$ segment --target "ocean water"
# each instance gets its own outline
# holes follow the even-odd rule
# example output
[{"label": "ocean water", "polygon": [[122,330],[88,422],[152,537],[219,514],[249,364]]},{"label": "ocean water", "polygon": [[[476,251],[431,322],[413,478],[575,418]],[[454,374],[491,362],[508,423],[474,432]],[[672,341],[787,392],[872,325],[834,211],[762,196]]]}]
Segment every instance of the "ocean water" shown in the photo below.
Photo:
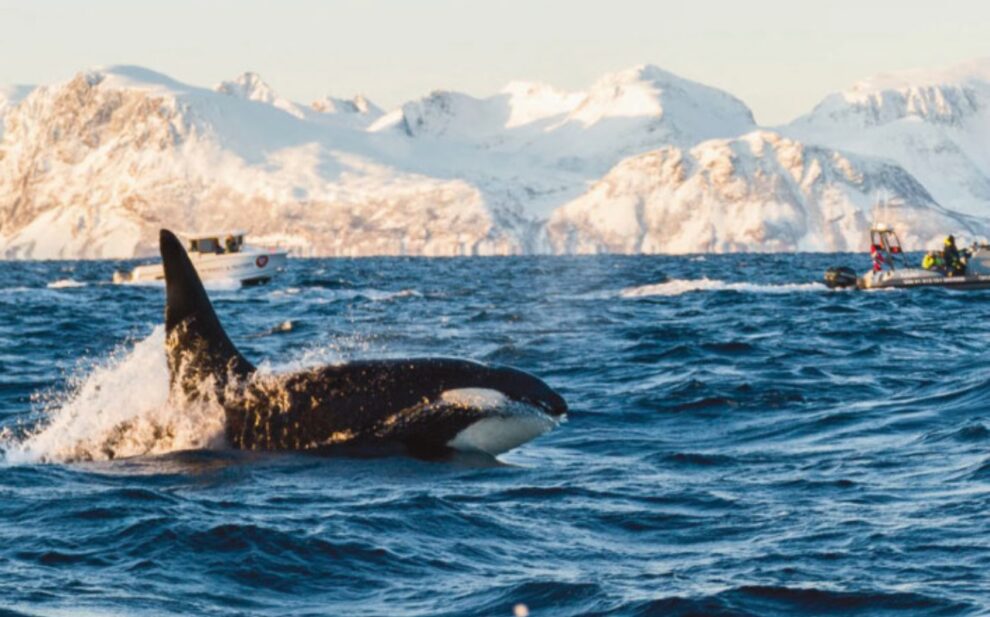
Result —
[{"label": "ocean water", "polygon": [[241,351],[271,372],[371,356],[452,355],[517,366],[541,376],[566,397],[573,411],[560,428],[496,460],[460,456],[444,462],[389,457],[238,453],[223,448],[221,419],[207,409],[169,409],[162,333],[163,289],[108,285],[115,263],[4,263],[0,275],[0,615],[512,615],[522,603],[532,615],[974,615],[990,613],[990,292],[902,291],[833,293],[816,282],[830,264],[868,265],[862,256],[748,256],[299,260],[268,286],[240,290],[224,284],[211,290],[218,313]]}]

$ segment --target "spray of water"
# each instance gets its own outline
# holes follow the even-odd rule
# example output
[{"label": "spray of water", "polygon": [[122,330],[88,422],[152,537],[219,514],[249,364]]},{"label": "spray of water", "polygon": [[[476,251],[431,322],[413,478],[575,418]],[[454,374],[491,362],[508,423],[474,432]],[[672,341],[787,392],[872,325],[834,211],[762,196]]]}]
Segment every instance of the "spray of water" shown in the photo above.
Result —
[{"label": "spray of water", "polygon": [[169,380],[164,348],[164,326],[159,326],[147,337],[130,348],[121,347],[104,360],[70,380],[69,387],[63,392],[50,394],[38,400],[44,420],[21,436],[7,435],[0,444],[5,461],[14,463],[87,461],[163,453],[178,450],[222,447],[224,418],[222,409],[215,403],[203,402],[178,406],[169,403]]}]

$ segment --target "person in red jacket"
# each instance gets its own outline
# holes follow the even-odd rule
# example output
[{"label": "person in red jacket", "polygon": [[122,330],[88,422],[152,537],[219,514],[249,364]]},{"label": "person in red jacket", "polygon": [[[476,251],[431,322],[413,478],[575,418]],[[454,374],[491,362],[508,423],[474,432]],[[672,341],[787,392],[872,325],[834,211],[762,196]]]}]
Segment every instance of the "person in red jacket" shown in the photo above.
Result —
[{"label": "person in red jacket", "polygon": [[876,244],[872,244],[870,250],[873,263],[873,272],[878,272],[882,271],[885,262],[882,247]]}]

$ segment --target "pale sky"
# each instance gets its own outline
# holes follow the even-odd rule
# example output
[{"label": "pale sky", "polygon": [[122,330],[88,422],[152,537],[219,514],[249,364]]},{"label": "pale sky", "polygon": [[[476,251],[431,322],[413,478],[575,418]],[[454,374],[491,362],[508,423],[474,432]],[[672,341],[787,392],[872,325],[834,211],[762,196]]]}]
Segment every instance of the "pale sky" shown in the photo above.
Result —
[{"label": "pale sky", "polygon": [[281,95],[305,104],[328,94],[343,98],[361,92],[386,109],[436,89],[454,89],[478,96],[493,94],[511,80],[543,81],[565,89],[584,89],[604,73],[650,62],[687,78],[727,90],[748,104],[761,124],[779,124],[806,112],[825,95],[878,72],[944,65],[990,55],[990,0],[684,0],[673,2],[658,0],[223,0],[0,0],[0,84],[50,82],[65,79],[84,68],[110,64],[138,64],[196,85],[209,86],[247,70],[258,72]]}]

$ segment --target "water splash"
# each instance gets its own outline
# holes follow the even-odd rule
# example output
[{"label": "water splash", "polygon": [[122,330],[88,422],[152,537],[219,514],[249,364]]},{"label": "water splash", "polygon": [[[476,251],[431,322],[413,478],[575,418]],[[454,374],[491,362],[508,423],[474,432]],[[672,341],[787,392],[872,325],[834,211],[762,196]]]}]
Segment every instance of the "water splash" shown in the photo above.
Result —
[{"label": "water splash", "polygon": [[[209,291],[235,291],[240,289],[243,285],[242,280],[231,278],[209,278],[201,281],[205,289]],[[140,280],[134,281],[128,280],[113,283],[118,285],[130,287],[142,287],[159,288],[164,289],[165,285],[164,280]]]},{"label": "water splash", "polygon": [[160,453],[188,449],[216,448],[222,445],[224,419],[222,409],[215,404],[172,406],[168,401],[169,380],[164,347],[164,327],[158,325],[150,335],[131,347],[121,346],[105,360],[71,378],[66,392],[48,394],[40,401],[44,418],[36,427],[19,437],[8,434],[0,445],[6,461],[16,463],[91,461]]}]

